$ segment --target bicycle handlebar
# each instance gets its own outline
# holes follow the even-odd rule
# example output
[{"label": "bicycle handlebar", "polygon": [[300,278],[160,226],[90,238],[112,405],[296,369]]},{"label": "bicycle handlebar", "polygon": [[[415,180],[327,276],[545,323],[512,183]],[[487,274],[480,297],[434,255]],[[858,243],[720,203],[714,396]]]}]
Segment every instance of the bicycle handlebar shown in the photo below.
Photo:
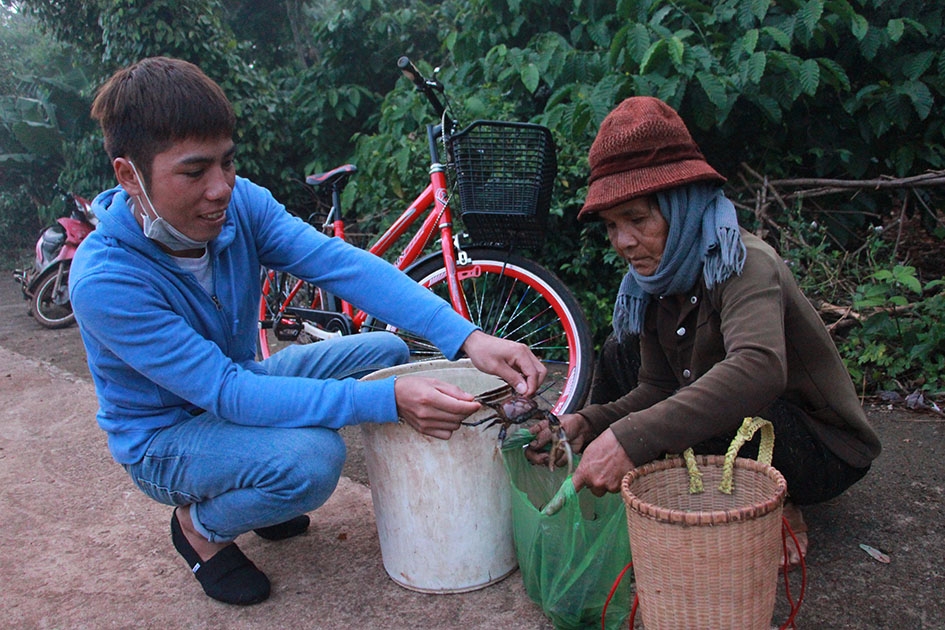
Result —
[{"label": "bicycle handlebar", "polygon": [[418,89],[424,89],[426,85],[426,80],[407,56],[401,56],[398,60],[397,64],[402,73],[416,85]]},{"label": "bicycle handlebar", "polygon": [[438,116],[443,116],[445,108],[437,92],[443,93],[443,86],[438,82],[434,80],[429,80],[424,77],[407,56],[401,56],[398,60],[397,65],[403,74],[415,84],[417,90],[423,92],[426,97],[434,109]]}]

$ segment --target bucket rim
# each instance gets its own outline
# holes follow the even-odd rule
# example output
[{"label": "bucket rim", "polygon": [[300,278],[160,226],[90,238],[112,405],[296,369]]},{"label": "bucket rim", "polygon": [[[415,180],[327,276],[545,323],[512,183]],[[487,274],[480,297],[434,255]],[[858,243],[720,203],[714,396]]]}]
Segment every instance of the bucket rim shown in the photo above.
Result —
[{"label": "bucket rim", "polygon": [[[774,494],[765,500],[751,505],[722,510],[688,511],[663,507],[647,502],[635,495],[632,489],[633,484],[644,477],[680,468],[685,469],[685,462],[680,456],[667,459],[654,461],[629,471],[624,477],[621,483],[621,493],[629,515],[633,513],[665,523],[693,526],[717,525],[745,521],[759,518],[781,508],[786,497],[787,485],[783,475],[772,466],[747,458],[737,457],[734,461],[734,467],[759,477],[766,477],[775,483]],[[725,459],[722,455],[696,455],[696,461],[700,466],[721,468]],[[752,476],[739,483],[751,483]],[[706,492],[717,492],[718,488],[709,488]]]},{"label": "bucket rim", "polygon": [[462,358],[457,360],[437,359],[407,363],[379,369],[362,377],[358,380],[367,381],[381,380],[390,376],[402,376],[414,372],[421,373],[425,371],[459,368],[470,369],[476,369],[469,358]]},{"label": "bucket rim", "polygon": [[[458,373],[462,370],[469,372],[475,372],[479,378],[488,380],[489,385],[478,388],[465,388],[470,394],[477,395],[506,383],[501,378],[478,369],[468,357],[455,360],[437,359],[411,362],[392,366],[374,371],[361,377],[359,381],[377,381],[395,377],[418,376],[435,377],[439,374],[441,379],[450,379],[442,375],[449,373]],[[482,404],[482,407],[465,418],[463,429],[484,432],[490,428],[492,424],[473,425],[479,421],[496,415],[492,408]],[[362,430],[375,430],[370,427],[385,427],[389,423],[362,423]]]}]

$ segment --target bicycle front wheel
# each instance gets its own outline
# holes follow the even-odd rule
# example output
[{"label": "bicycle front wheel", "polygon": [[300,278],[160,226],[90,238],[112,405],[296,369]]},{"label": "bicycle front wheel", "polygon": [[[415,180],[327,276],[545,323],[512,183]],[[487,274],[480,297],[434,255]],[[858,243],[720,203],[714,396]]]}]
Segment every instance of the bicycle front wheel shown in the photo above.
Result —
[{"label": "bicycle front wheel", "polygon": [[[555,414],[569,413],[580,407],[590,387],[593,358],[592,338],[589,325],[575,297],[555,274],[529,259],[497,249],[485,248],[470,248],[465,251],[469,259],[465,264],[457,264],[457,272],[468,304],[471,320],[488,334],[525,343],[546,366],[548,374],[540,392],[540,401]],[[410,277],[448,301],[447,275],[442,256],[437,254],[420,261],[405,271]],[[442,357],[436,348],[426,341],[398,330],[410,347],[413,360],[430,360]]]}]

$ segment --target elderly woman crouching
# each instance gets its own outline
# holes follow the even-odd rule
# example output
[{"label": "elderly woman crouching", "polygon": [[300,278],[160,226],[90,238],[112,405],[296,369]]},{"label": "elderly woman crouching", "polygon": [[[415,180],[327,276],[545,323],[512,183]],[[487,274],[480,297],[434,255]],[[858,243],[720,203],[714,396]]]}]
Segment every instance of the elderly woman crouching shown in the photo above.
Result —
[{"label": "elderly woman crouching", "polygon": [[[614,332],[602,351],[589,406],[560,418],[574,449],[584,452],[572,479],[577,489],[588,487],[595,495],[619,491],[621,479],[632,468],[692,446],[697,453],[724,453],[744,417],[758,415],[773,423],[776,435],[773,464],[787,479],[789,499],[784,511],[801,541],[788,560],[796,563],[807,548],[806,530],[797,505],[815,503],[835,497],[865,475],[880,450],[879,440],[867,421],[850,378],[819,315],[799,289],[786,264],[768,244],[738,226],[735,208],[720,189],[725,179],[707,163],[678,114],[664,102],[652,97],[629,97],[606,117],[589,153],[590,173],[588,195],[578,219],[603,221],[612,247],[630,266],[619,288],[614,311]],[[539,425],[526,455],[537,464],[549,457],[541,448],[551,439],[545,426]],[[754,457],[757,439],[741,453]]]}]

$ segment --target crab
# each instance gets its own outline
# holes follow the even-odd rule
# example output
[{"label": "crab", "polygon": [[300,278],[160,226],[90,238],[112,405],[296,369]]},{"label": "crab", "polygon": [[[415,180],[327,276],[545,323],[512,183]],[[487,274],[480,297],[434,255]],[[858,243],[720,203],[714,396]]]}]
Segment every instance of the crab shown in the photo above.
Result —
[{"label": "crab", "polygon": [[515,394],[510,386],[503,386],[483,393],[476,397],[477,401],[493,410],[497,414],[474,422],[463,422],[468,426],[478,426],[490,421],[489,427],[500,423],[497,448],[501,448],[507,435],[508,428],[515,424],[522,424],[531,420],[547,420],[552,436],[551,450],[549,456],[549,469],[553,469],[555,461],[562,455],[566,457],[569,475],[573,470],[573,454],[567,436],[556,415],[547,410],[541,409],[534,398]]}]

